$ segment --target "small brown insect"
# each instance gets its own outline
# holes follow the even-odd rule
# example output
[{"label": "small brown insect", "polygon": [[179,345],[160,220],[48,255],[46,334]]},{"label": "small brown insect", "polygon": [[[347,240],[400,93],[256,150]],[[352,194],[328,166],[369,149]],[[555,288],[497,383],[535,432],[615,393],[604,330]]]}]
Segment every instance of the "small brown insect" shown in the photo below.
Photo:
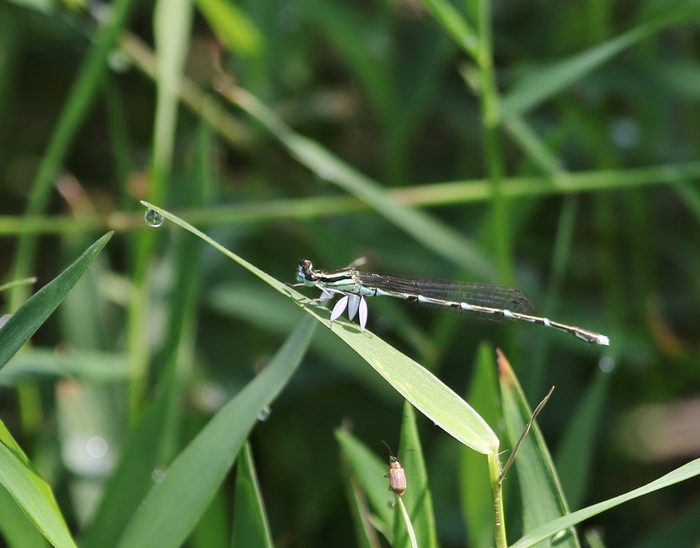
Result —
[{"label": "small brown insect", "polygon": [[403,495],[406,492],[407,484],[405,472],[399,460],[392,455],[390,458],[390,468],[389,472],[385,477],[389,477],[389,490],[399,496]]}]

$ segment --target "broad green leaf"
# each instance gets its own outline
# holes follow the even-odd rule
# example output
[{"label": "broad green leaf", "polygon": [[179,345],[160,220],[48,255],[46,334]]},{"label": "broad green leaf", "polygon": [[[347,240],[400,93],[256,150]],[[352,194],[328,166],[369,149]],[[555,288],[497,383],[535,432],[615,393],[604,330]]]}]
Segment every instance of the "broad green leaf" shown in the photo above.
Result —
[{"label": "broad green leaf", "polygon": [[225,405],[167,469],[162,480],[153,487],[145,498],[119,540],[119,546],[131,548],[146,546],[179,546],[184,542],[231,468],[240,449],[258,420],[259,414],[280,392],[300,363],[314,330],[313,322],[308,319],[300,323],[265,369],[238,394]]},{"label": "broad green leaf", "polygon": [[57,547],[72,547],[76,546],[65,522],[48,483],[41,477],[2,422],[0,422],[0,482],[12,496],[33,523],[52,544]]},{"label": "broad green leaf", "polygon": [[256,473],[249,442],[245,442],[241,450],[238,461],[234,506],[233,531],[232,535],[231,546],[235,546],[255,548],[270,548],[274,546]]},{"label": "broad green leaf", "polygon": [[4,366],[29,339],[51,314],[66,296],[90,265],[112,236],[111,232],[101,238],[86,250],[75,262],[23,304],[0,330],[0,368]]},{"label": "broad green leaf", "polygon": [[359,327],[345,320],[336,321],[331,327],[328,310],[307,298],[289,286],[282,283],[226,249],[203,233],[174,215],[161,208],[142,202],[146,206],[154,209],[175,223],[200,237],[283,294],[295,300],[305,312],[313,316],[356,351],[406,399],[438,426],[464,444],[481,453],[490,454],[498,452],[499,440],[487,424],[463,399],[427,370],[368,331],[360,331]]}]

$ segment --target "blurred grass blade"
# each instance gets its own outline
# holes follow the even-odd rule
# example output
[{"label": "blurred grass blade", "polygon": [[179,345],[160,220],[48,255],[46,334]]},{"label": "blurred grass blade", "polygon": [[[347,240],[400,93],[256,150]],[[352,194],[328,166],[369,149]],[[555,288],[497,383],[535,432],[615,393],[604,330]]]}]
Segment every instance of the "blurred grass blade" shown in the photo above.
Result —
[{"label": "blurred grass blade", "polygon": [[4,366],[10,359],[29,339],[46,320],[66,296],[89,267],[97,255],[111,238],[111,231],[98,240],[83,253],[76,261],[53,280],[35,294],[20,307],[0,330],[0,368]]},{"label": "blurred grass blade", "polygon": [[270,548],[274,546],[256,473],[249,442],[245,442],[239,454],[235,492],[233,528],[231,546],[235,546],[255,548]]},{"label": "blurred grass blade", "polygon": [[[464,444],[481,453],[492,454],[498,452],[499,440],[491,429],[469,405],[439,379],[423,367],[368,331],[360,331],[358,327],[345,320],[337,320],[331,331],[357,352],[406,399],[438,426]],[[176,216],[161,208],[142,202],[146,206],[156,210],[170,220],[200,237],[280,292],[296,301],[304,311],[323,323],[330,329],[329,310],[311,301],[289,286],[280,282],[238,256],[229,251],[203,233]]]},{"label": "blurred grass blade", "polygon": [[613,39],[574,56],[546,67],[533,70],[526,76],[508,93],[504,95],[501,104],[501,115],[503,121],[526,113],[608,61],[614,56],[640,41],[669,26],[692,22],[700,16],[700,5],[696,2],[682,2],[647,21]]},{"label": "blurred grass blade", "polygon": [[[126,25],[129,12],[133,0],[117,0],[110,5],[110,16],[106,22],[100,26],[94,38],[94,43],[87,55],[73,84],[47,148],[42,158],[33,181],[25,214],[29,217],[43,213],[49,198],[50,192],[76,132],[84,117],[91,107],[94,95],[108,66],[108,57],[117,43],[117,39]],[[14,265],[14,278],[25,278],[30,274],[35,255],[36,245],[36,235],[24,234],[19,238]],[[29,293],[22,285],[12,292],[10,310],[16,310],[26,299]]]},{"label": "blurred grass blade", "polygon": [[37,277],[30,277],[20,280],[13,281],[5,284],[0,285],[0,291],[4,291],[9,289],[23,285],[31,285],[37,282]]},{"label": "blurred grass blade", "polygon": [[478,36],[463,16],[457,11],[453,5],[446,0],[422,0],[423,5],[428,9],[440,24],[460,47],[463,49],[478,63],[479,43]]},{"label": "blurred grass blade", "polygon": [[157,0],[155,8],[153,25],[157,59],[157,86],[158,96],[156,108],[153,151],[152,179],[148,194],[154,199],[162,199],[165,180],[170,170],[177,118],[178,96],[179,85],[189,47],[189,37],[192,15],[192,6],[190,0]]},{"label": "blurred grass blade", "polygon": [[385,531],[392,531],[393,526],[394,512],[389,504],[396,498],[388,489],[388,479],[384,478],[388,471],[388,460],[382,461],[363,443],[345,429],[340,428],[335,431],[335,436],[348,460],[349,465],[354,476],[365,493],[372,508],[383,524]]},{"label": "blurred grass blade", "polygon": [[391,116],[397,107],[395,99],[396,95],[392,85],[392,78],[387,78],[388,64],[384,56],[378,56],[368,48],[357,48],[358,41],[371,40],[371,36],[382,31],[371,25],[371,19],[365,14],[360,14],[353,4],[347,4],[322,0],[307,0],[304,4],[304,17],[314,24],[317,28],[340,54],[351,69],[362,86],[386,126],[390,125]]},{"label": "blurred grass blade", "polygon": [[170,369],[159,381],[155,398],[148,409],[143,412],[139,422],[132,428],[127,445],[122,453],[117,467],[110,476],[92,520],[82,535],[81,548],[109,548],[116,545],[120,535],[153,484],[156,476],[168,462],[166,449],[168,434],[164,426],[169,423],[173,405],[171,401],[177,379],[175,371]]},{"label": "blurred grass blade", "polygon": [[[469,540],[468,546],[488,546],[494,544],[494,513],[491,501],[492,494],[487,461],[482,456],[464,448],[460,451],[459,462],[460,475],[459,479],[460,497]],[[469,385],[469,393],[467,399],[477,412],[490,424],[497,425],[501,419],[500,402],[495,363],[495,354],[491,345],[483,343],[479,346],[475,360],[474,372]]]},{"label": "blurred grass blade", "polygon": [[565,516],[556,519],[532,531],[510,546],[510,548],[524,548],[535,545],[563,530],[567,529],[589,518],[623,503],[664,488],[700,475],[700,459],[696,459],[650,483],[627,493],[574,512]]},{"label": "blurred grass blade", "polygon": [[185,541],[232,466],[238,453],[258,420],[259,413],[278,395],[298,366],[305,352],[315,327],[313,321],[309,318],[299,323],[282,347],[264,370],[218,412],[190,444],[185,448],[168,468],[162,481],[153,487],[140,506],[121,537],[118,545],[127,548],[146,546],[179,546]]},{"label": "blurred grass blade", "polygon": [[[350,508],[352,515],[356,540],[356,545],[359,548],[381,548],[381,544],[374,525],[379,525],[378,520],[376,520],[370,510],[365,494],[356,478],[353,475],[347,463],[347,459],[345,455],[341,453],[341,471],[348,498]],[[383,528],[382,533],[388,533],[388,528],[381,524]]]},{"label": "blurred grass blade", "polygon": [[442,257],[483,279],[493,279],[496,275],[492,264],[473,244],[449,227],[426,213],[401,204],[390,198],[380,184],[359,172],[333,155],[321,145],[294,132],[264,104],[251,94],[220,79],[217,85],[220,93],[237,105],[262,124],[286,147],[296,159],[323,179],[334,183],[349,193],[365,202],[416,240]]},{"label": "blurred grass blade", "polygon": [[49,485],[39,474],[1,421],[0,422],[0,481],[33,523],[52,544],[57,547],[72,547],[77,545],[73,540]]},{"label": "blurred grass blade", "polygon": [[196,0],[197,7],[219,39],[231,53],[235,53],[246,57],[260,55],[264,45],[264,37],[250,18],[235,4],[229,0]]},{"label": "blurred grass blade", "polygon": [[556,466],[567,501],[573,507],[579,506],[588,490],[596,445],[596,434],[600,432],[601,421],[611,381],[612,375],[599,370],[593,381],[587,389],[581,402],[576,407],[573,418],[569,422],[555,457]]},{"label": "blurred grass blade", "polygon": [[0,385],[12,386],[23,381],[46,379],[54,380],[67,378],[71,378],[92,383],[111,383],[124,382],[130,378],[131,372],[126,358],[117,354],[112,353],[80,350],[62,351],[58,352],[54,349],[44,348],[31,348],[12,359],[0,372]]},{"label": "blurred grass blade", "polygon": [[409,402],[404,402],[401,442],[398,454],[407,478],[407,489],[405,494],[399,497],[404,504],[410,520],[402,519],[396,521],[394,531],[394,546],[407,546],[412,532],[406,527],[410,525],[413,530],[413,536],[418,539],[418,546],[429,548],[438,547],[432,498],[429,486],[425,462],[416,422],[415,411]]},{"label": "blurred grass blade", "polygon": [[[556,518],[568,514],[568,508],[551,457],[537,423],[533,422],[530,432],[521,442],[515,460],[515,466],[519,488],[523,520],[523,530],[528,533]],[[528,405],[514,372],[504,355],[499,350],[498,361],[504,417],[511,447],[515,447],[532,415],[532,411]],[[579,543],[575,531],[567,531],[557,539],[556,546],[560,548],[565,546],[578,547]],[[515,480],[512,468],[505,481]]]}]

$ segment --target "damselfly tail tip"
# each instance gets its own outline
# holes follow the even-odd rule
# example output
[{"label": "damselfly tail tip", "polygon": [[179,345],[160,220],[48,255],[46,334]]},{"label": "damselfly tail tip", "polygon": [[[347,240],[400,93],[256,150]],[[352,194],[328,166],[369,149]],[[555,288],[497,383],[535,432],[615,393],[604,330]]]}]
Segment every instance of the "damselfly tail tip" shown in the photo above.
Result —
[{"label": "damselfly tail tip", "polygon": [[607,336],[603,335],[599,335],[598,337],[597,344],[607,346],[609,346],[609,339]]}]

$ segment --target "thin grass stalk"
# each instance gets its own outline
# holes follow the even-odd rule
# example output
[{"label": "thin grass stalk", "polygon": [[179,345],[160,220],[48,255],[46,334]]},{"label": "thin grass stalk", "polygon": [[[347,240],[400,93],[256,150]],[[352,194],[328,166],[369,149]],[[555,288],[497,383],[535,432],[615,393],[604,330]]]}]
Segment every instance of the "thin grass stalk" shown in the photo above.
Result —
[{"label": "thin grass stalk", "polygon": [[494,529],[496,544],[496,548],[507,548],[507,543],[503,502],[502,469],[497,451],[487,454],[489,474],[492,490],[492,500],[494,516]]},{"label": "thin grass stalk", "polygon": [[492,54],[491,23],[491,5],[489,0],[481,0],[479,7],[479,47],[477,60],[480,76],[480,95],[484,136],[486,166],[491,188],[491,210],[490,221],[500,281],[505,285],[514,285],[512,249],[509,227],[508,201],[503,192],[503,156],[499,136],[500,117],[498,92],[496,88]]}]

